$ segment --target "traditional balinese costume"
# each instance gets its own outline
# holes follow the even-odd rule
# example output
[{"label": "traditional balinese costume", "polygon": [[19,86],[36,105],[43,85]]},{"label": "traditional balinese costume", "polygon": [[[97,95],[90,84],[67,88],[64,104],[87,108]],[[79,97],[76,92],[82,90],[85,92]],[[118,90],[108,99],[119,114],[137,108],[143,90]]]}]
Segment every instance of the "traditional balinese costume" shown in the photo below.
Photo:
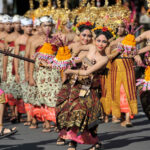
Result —
[{"label": "traditional balinese costume", "polygon": [[[91,74],[88,76],[78,76],[74,75],[68,80],[64,83],[62,88],[58,95],[57,105],[57,109],[56,114],[57,112],[57,126],[60,131],[59,136],[63,139],[67,139],[75,141],[82,144],[96,144],[99,140],[96,133],[97,128],[99,123],[100,109],[100,102],[98,97],[98,93],[99,85],[97,85],[98,81],[98,71],[97,73]],[[91,65],[93,65],[91,61],[86,56],[83,61],[85,68],[84,67],[81,69],[85,69],[87,65],[93,66]]]},{"label": "traditional balinese costume", "polygon": [[[61,76],[60,71],[55,68],[48,68],[44,66],[41,65],[41,60],[51,63],[53,58],[54,58],[57,51],[57,49],[56,45],[52,44],[47,41],[41,48],[37,54],[36,54],[37,56],[35,64],[36,75],[37,79],[36,82],[37,88],[36,101],[40,103],[42,107],[39,107],[33,110],[37,110],[38,108],[38,111],[34,111],[35,113],[33,114],[37,116],[41,116],[45,120],[56,123],[55,109],[57,97],[56,96],[58,93],[62,85],[61,80]],[[52,22],[50,23],[54,24],[53,19],[50,17],[45,16],[40,19],[41,23],[48,22]]]},{"label": "traditional balinese costume", "polygon": [[57,49],[55,45],[51,45],[50,43],[45,43],[41,49],[39,50],[39,54],[36,60],[35,69],[36,69],[37,81],[36,79],[37,89],[38,91],[36,97],[36,101],[40,102],[41,105],[44,105],[44,109],[42,109],[42,116],[44,116],[45,120],[53,121],[54,123],[56,122],[55,111],[56,102],[57,98],[56,96],[60,89],[62,84],[61,82],[61,78],[60,71],[54,68],[48,68],[40,65],[40,58],[43,59],[40,57],[44,57],[44,55],[46,55],[48,56],[47,59],[50,55],[50,57],[56,53]]},{"label": "traditional balinese costume", "polygon": [[134,62],[132,57],[134,56],[136,52],[135,45],[136,44],[134,35],[128,34],[122,42],[120,46],[118,48],[122,53],[122,54],[118,56],[112,62],[111,76],[112,102],[112,115],[120,119],[121,113],[130,113],[130,115],[134,115],[137,114],[138,110],[137,109],[137,99],[136,94],[137,96],[136,89],[135,76],[135,72],[133,66],[134,66]]}]

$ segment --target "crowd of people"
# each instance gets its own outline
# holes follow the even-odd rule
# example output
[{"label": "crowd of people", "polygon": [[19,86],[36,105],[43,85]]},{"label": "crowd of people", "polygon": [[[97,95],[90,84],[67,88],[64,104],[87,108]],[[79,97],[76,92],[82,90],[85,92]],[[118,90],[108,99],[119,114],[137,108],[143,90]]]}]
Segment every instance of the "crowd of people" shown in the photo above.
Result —
[{"label": "crowd of people", "polygon": [[[106,123],[110,121],[108,116],[112,116],[112,123],[119,123],[123,127],[132,127],[133,125],[131,121],[138,112],[136,83],[134,67],[134,61],[140,66],[144,64],[139,54],[149,52],[149,31],[142,34],[134,40],[134,36],[129,38],[129,34],[126,29],[126,23],[120,20],[115,31],[106,26],[100,27],[91,22],[79,22],[75,24],[67,22],[61,26],[61,30],[56,31],[56,24],[52,17],[48,16],[44,16],[33,20],[28,18],[17,15],[11,17],[5,14],[0,16],[0,75],[1,79],[0,88],[0,139],[13,134],[17,131],[15,127],[11,129],[4,128],[3,123],[3,116],[7,117],[9,114],[11,123],[24,122],[24,126],[29,126],[30,129],[37,129],[39,121],[43,123],[43,127],[42,132],[50,132],[53,130],[59,133],[57,141],[57,145],[64,145],[66,140],[70,140],[68,150],[76,150],[77,143],[84,144],[92,144],[91,150],[97,150],[103,148],[100,140],[97,135],[97,129],[101,119]],[[135,50],[136,54],[125,53],[120,44],[125,38],[127,44],[131,45],[130,52],[134,48],[135,44],[147,39],[147,46],[139,50]],[[22,118],[22,114],[26,114],[27,119]],[[144,82],[149,81],[148,75]],[[146,61],[149,61],[147,53]],[[76,32],[73,31],[75,26]],[[144,65],[149,65],[149,62]],[[9,54],[14,54],[13,56]],[[6,104],[6,109],[4,108]]]}]

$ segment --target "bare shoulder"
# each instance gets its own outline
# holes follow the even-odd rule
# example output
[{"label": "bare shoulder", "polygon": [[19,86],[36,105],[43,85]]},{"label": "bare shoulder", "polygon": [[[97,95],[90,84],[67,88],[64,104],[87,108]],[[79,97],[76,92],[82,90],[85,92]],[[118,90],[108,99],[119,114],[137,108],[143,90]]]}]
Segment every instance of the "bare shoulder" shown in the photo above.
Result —
[{"label": "bare shoulder", "polygon": [[32,40],[31,45],[32,48],[35,49],[40,46],[43,45],[43,41],[41,40]]}]

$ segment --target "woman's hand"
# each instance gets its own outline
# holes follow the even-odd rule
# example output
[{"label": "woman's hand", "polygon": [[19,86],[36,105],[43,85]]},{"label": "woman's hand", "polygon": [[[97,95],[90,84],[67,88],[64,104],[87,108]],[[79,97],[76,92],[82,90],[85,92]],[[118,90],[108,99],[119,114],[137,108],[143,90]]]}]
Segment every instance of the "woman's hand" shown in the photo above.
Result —
[{"label": "woman's hand", "polygon": [[142,63],[143,64],[141,57],[138,55],[137,54],[134,58],[134,59],[136,62],[139,67]]}]

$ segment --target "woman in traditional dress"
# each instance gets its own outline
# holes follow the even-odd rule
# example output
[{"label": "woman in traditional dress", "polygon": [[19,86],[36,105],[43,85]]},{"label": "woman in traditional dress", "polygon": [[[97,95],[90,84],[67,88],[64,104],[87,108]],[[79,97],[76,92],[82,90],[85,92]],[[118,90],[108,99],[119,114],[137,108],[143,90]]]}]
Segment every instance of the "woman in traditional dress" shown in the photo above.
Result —
[{"label": "woman in traditional dress", "polygon": [[[68,69],[64,73],[68,75],[72,75],[71,78],[65,81],[61,90],[58,95],[57,106],[57,126],[59,130],[59,139],[67,139],[71,140],[68,150],[76,150],[77,143],[86,144],[92,144],[91,150],[101,149],[102,147],[97,135],[97,128],[99,123],[100,111],[100,102],[98,96],[98,90],[100,86],[99,84],[99,73],[103,73],[103,69],[108,61],[108,57],[103,53],[108,45],[108,39],[112,37],[111,33],[108,29],[103,31],[103,28],[96,28],[94,31],[95,36],[94,39],[94,43],[85,47],[88,49],[88,53],[83,58],[79,58],[78,62],[82,62],[81,69],[76,70]],[[92,32],[87,27],[84,29],[83,27],[82,33],[85,29],[88,33]]]},{"label": "woman in traditional dress", "polygon": [[[132,125],[130,118],[131,116],[137,114],[138,110],[137,109],[136,87],[135,78],[135,74],[133,66],[134,64],[133,65],[134,62],[132,58],[126,57],[121,57],[121,55],[118,50],[118,45],[122,42],[126,35],[125,30],[125,24],[121,21],[119,21],[118,30],[117,34],[118,34],[119,37],[114,41],[112,42],[111,43],[109,47],[110,54],[114,52],[117,55],[113,55],[115,56],[111,58],[112,62],[111,73],[111,83],[112,103],[112,117],[113,115],[112,121],[115,123],[120,122],[119,118],[120,118],[122,113],[126,114],[125,115],[125,119],[121,124],[121,126],[126,127],[131,127]],[[138,55],[134,57],[135,61],[139,64],[140,63],[140,59]]]},{"label": "woman in traditional dress", "polygon": [[[109,48],[106,48],[105,53],[105,55],[107,55],[109,59],[109,61],[103,74],[100,75],[101,92],[101,96],[100,101],[102,105],[102,112],[101,119],[104,119],[104,122],[107,123],[109,122],[109,120],[108,116],[111,114],[112,110],[112,100],[111,85],[111,58],[116,56],[116,54],[115,53],[111,54],[109,52]],[[114,38],[110,40],[112,41],[115,37],[115,35],[113,31],[112,31]]]}]

